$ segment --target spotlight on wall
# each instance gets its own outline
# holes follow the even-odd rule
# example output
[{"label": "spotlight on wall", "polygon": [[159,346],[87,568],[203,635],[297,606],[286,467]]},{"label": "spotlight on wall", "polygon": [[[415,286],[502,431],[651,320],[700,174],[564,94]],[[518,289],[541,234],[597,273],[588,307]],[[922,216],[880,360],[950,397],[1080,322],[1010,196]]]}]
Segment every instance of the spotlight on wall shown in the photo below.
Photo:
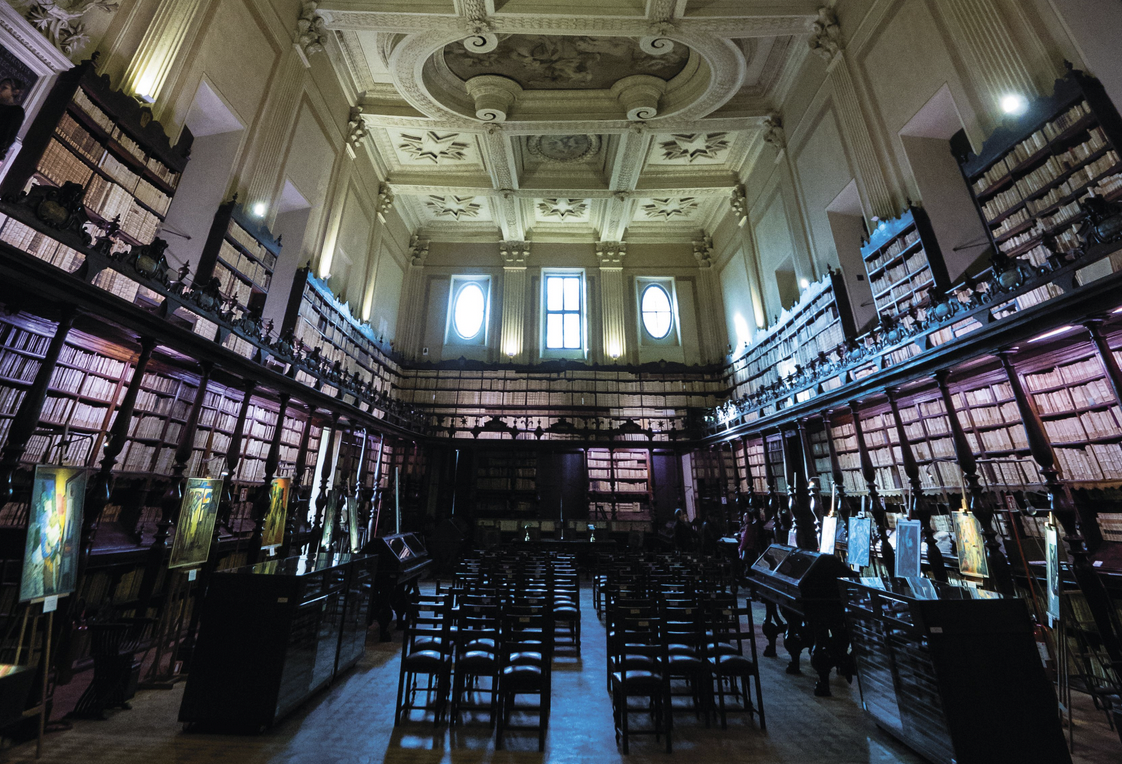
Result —
[{"label": "spotlight on wall", "polygon": [[266,211],[266,205],[262,202],[256,202],[252,207],[252,214],[259,218],[264,218]]},{"label": "spotlight on wall", "polygon": [[809,279],[804,278],[799,281],[800,288],[804,290],[809,288],[810,284]]},{"label": "spotlight on wall", "polygon": [[137,100],[144,104],[149,105],[155,102],[156,99],[154,95],[146,94],[142,93],[138,93],[134,96]]},{"label": "spotlight on wall", "polygon": [[1000,102],[1000,107],[1005,114],[1013,116],[1019,116],[1025,113],[1028,107],[1028,101],[1022,94],[1010,93],[1001,97]]}]

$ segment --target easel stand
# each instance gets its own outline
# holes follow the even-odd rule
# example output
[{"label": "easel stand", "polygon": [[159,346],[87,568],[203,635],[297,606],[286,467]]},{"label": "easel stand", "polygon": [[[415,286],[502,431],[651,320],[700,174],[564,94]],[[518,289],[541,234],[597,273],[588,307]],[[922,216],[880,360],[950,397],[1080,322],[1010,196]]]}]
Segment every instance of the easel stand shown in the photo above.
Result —
[{"label": "easel stand", "polygon": [[158,625],[154,658],[143,680],[138,686],[143,689],[170,689],[186,676],[178,671],[177,656],[186,608],[190,598],[191,585],[198,573],[198,569],[185,570],[169,570],[168,591]]},{"label": "easel stand", "polygon": [[[19,665],[24,646],[24,635],[28,636],[27,648],[29,665],[34,651],[34,639],[36,631],[45,614],[46,618],[46,628],[43,634],[43,646],[40,652],[40,665],[42,673],[41,692],[38,705],[23,711],[24,718],[39,717],[35,759],[40,759],[47,720],[47,706],[54,612],[57,608],[59,596],[67,595],[58,595],[50,597],[33,599],[27,603],[20,629],[14,663]],[[40,611],[33,615],[32,610]],[[29,621],[31,626],[28,631]]]}]

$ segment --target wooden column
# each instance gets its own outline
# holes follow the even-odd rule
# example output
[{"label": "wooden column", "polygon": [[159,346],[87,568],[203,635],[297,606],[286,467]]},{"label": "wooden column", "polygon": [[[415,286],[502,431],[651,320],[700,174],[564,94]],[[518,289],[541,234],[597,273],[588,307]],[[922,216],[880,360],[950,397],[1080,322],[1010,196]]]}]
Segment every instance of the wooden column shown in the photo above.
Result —
[{"label": "wooden column", "polygon": [[[252,380],[246,380],[244,384],[244,393],[230,441],[225,457],[225,465],[221,504],[219,510],[219,521],[228,524],[232,512],[233,498],[232,487],[234,476],[241,460],[242,448],[245,425],[252,396],[256,388],[256,383]],[[217,541],[219,528],[219,522],[215,522],[215,541]]]},{"label": "wooden column", "polygon": [[[793,470],[799,480],[801,495],[793,507],[795,511],[796,534],[800,548],[817,550],[819,546],[818,541],[820,530],[820,494],[818,490],[813,453],[808,431],[808,419],[804,417],[796,421],[799,458],[792,458]],[[802,468],[798,469],[801,462]]]},{"label": "wooden column", "polygon": [[37,428],[48,388],[66,339],[78,315],[77,307],[68,304],[61,307],[60,319],[36,374],[9,426],[6,442],[0,456],[0,507],[11,499],[13,491],[13,479],[31,437]]},{"label": "wooden column", "polygon": [[835,487],[838,515],[842,522],[847,522],[851,513],[844,483],[844,473],[842,469],[832,434],[833,424],[833,416],[837,413],[832,410],[827,410],[821,414],[826,434],[826,439],[831,469],[831,478]]},{"label": "wooden column", "polygon": [[290,493],[288,510],[286,516],[284,539],[279,555],[283,558],[291,555],[293,538],[299,527],[298,514],[305,506],[301,496],[303,488],[303,476],[306,470],[310,436],[313,427],[315,423],[314,408],[309,407],[308,416],[303,429],[294,466],[294,474]]},{"label": "wooden column", "polygon": [[[370,446],[370,433],[363,429],[362,434],[362,439],[359,445],[359,463],[356,473],[353,500],[357,502],[355,517],[364,524],[368,526],[368,514],[366,509],[369,497],[365,484],[366,478],[369,471],[369,461],[368,450]],[[360,543],[365,544],[360,533]],[[455,481],[456,477],[454,473],[451,480]]]},{"label": "wooden column", "polygon": [[116,418],[107,438],[99,469],[90,482],[82,526],[77,578],[81,580],[91,552],[92,544],[101,515],[111,496],[113,469],[128,440],[133,414],[146,369],[156,345],[156,340],[151,337],[141,337],[141,352],[136,361],[132,377],[116,413]]},{"label": "wooden column", "polygon": [[328,488],[333,474],[334,464],[334,449],[340,416],[340,412],[332,412],[330,426],[330,436],[327,443],[323,444],[323,433],[321,432],[320,449],[326,448],[324,460],[320,475],[320,490],[316,498],[316,511],[309,554],[318,554],[325,522],[325,513],[328,502]]},{"label": "wooden column", "polygon": [[876,471],[864,440],[858,401],[852,401],[849,405],[852,412],[856,444],[857,444],[861,469],[868,491],[870,510],[878,535],[881,556],[889,575],[894,575],[895,567],[895,550],[889,545],[886,516],[876,483]]},{"label": "wooden column", "polygon": [[964,498],[973,513],[982,525],[989,571],[995,586],[1002,594],[1015,595],[1015,588],[1008,562],[1002,551],[994,525],[995,513],[982,488],[978,473],[976,460],[958,416],[948,384],[949,370],[940,370],[933,375],[939,389],[949,424],[957,462],[962,471],[969,496]]},{"label": "wooden column", "polygon": [[898,399],[899,393],[898,388],[890,387],[885,389],[891,408],[893,420],[899,443],[904,470],[911,489],[912,498],[909,516],[920,521],[923,538],[927,545],[927,559],[932,575],[937,581],[947,582],[947,575],[943,557],[937,546],[931,526],[931,513],[929,504],[925,500],[919,468],[913,453],[900,412]]},{"label": "wooden column", "polygon": [[161,500],[161,517],[157,524],[157,530],[149,553],[139,598],[147,603],[152,596],[160,569],[163,564],[174,517],[182,502],[186,482],[185,471],[190,460],[202,405],[205,399],[210,375],[213,369],[213,361],[199,361],[201,372],[197,390],[187,420],[181,428],[169,484]]},{"label": "wooden column", "polygon": [[259,558],[263,536],[264,523],[269,507],[271,483],[278,469],[284,422],[291,395],[282,391],[279,395],[279,407],[277,420],[264,465],[263,485],[259,489],[253,503],[253,528],[247,552],[247,560],[249,564],[255,564]]},{"label": "wooden column", "polygon": [[1037,410],[1025,391],[1013,362],[1014,350],[1002,350],[997,354],[1008,378],[1026,433],[1031,454],[1039,466],[1051,498],[1051,511],[1064,528],[1064,540],[1071,562],[1072,573],[1084,595],[1099,632],[1104,647],[1115,666],[1122,666],[1122,637],[1117,628],[1118,617],[1116,608],[1101,579],[1092,566],[1084,534],[1092,529],[1098,535],[1097,522],[1092,514],[1083,515],[1073,501],[1065,485],[1060,479],[1055,454]]}]

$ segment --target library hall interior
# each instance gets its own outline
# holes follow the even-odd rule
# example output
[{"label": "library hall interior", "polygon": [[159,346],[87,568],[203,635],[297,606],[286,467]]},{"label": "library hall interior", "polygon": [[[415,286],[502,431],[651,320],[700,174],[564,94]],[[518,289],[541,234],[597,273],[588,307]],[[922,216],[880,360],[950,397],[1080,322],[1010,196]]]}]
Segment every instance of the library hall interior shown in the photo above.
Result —
[{"label": "library hall interior", "polygon": [[4,764],[595,764],[688,761],[698,764],[1120,764],[1122,756],[1122,0],[8,0],[0,3],[0,761]]}]

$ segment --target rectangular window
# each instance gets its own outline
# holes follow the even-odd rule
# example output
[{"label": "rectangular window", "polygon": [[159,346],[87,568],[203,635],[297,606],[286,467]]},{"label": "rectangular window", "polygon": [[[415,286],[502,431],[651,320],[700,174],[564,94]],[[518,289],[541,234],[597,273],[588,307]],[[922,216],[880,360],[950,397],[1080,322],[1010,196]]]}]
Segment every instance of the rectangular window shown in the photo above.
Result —
[{"label": "rectangular window", "polygon": [[544,273],[544,348],[548,351],[583,351],[585,331],[584,322],[584,293],[583,274],[579,272]]}]

